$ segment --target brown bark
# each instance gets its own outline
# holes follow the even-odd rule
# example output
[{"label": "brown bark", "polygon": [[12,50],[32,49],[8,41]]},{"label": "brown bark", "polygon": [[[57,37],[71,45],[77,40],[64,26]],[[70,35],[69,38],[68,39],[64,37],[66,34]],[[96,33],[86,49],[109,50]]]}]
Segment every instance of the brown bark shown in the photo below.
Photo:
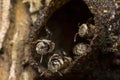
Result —
[{"label": "brown bark", "polygon": [[[26,4],[35,0],[0,0],[0,80],[33,80],[50,79],[54,80],[59,79],[59,80],[63,79],[64,80],[68,79],[70,80],[74,79],[71,77],[76,77],[83,80],[85,79],[90,80],[90,79],[94,80],[99,79],[97,80],[103,79],[101,80],[111,79],[107,76],[112,74],[109,72],[114,70],[111,68],[111,64],[113,65],[115,60],[116,60],[119,67],[120,61],[119,56],[120,50],[119,52],[120,43],[119,39],[120,21],[119,17],[120,13],[119,8],[115,8],[120,6],[119,5],[119,0],[117,0],[118,2],[113,1],[115,0],[108,1],[110,0],[99,0],[101,1],[93,0],[81,0],[83,1],[75,0],[47,0],[46,4],[42,3],[37,3],[37,0],[35,2],[37,6],[37,8],[30,4],[30,9]],[[64,39],[63,39],[59,38],[62,43],[63,47],[67,49],[72,47],[77,43],[83,39],[81,38],[80,37],[79,41],[72,45],[73,41],[69,41],[65,39],[73,37],[76,33],[77,32],[73,30],[73,34],[68,31],[70,30],[72,32],[73,27],[77,25],[81,19],[80,20],[74,16],[78,16],[80,15],[85,15],[80,17],[84,20],[79,24],[84,23],[89,24],[89,20],[89,18],[93,17],[93,23],[91,21],[90,24],[94,25],[95,29],[91,29],[91,35],[93,32],[93,38],[90,37],[89,40],[83,40],[84,43],[85,41],[90,44],[91,53],[90,51],[89,54],[85,56],[79,57],[77,59],[73,59],[73,60],[68,67],[57,73],[53,73],[48,70],[41,65],[40,65],[38,57],[36,57],[34,47],[35,47],[34,43],[40,38],[40,34],[43,29],[47,26],[51,26],[48,28],[53,28],[57,27],[59,28],[52,31],[56,31],[56,33],[52,34],[58,37],[59,33],[57,34],[56,30],[61,29],[66,29],[62,32],[66,33],[61,35],[63,36],[65,35]],[[113,80],[120,80],[120,76],[116,78],[116,74],[120,75],[120,70],[119,68],[115,68],[115,73]],[[102,75],[100,78],[101,72],[102,74],[101,70],[109,70],[105,72],[108,75]],[[73,13],[69,14],[69,12],[63,10],[73,11]],[[84,14],[84,10],[84,9],[88,11],[89,12]],[[67,5],[70,4],[67,8],[63,8],[67,6],[63,5]],[[52,23],[47,23],[51,20],[53,20]],[[54,17],[56,18],[53,17],[57,15],[61,17]],[[80,5],[76,2],[79,2],[83,4],[80,4]],[[99,74],[95,74],[98,70]],[[88,38],[88,36],[84,38],[84,39]],[[106,40],[110,40],[112,42],[110,42]],[[70,56],[73,58],[74,56],[75,55]],[[117,58],[113,57],[117,55]],[[103,60],[100,60],[102,56]],[[70,35],[66,35],[69,33],[71,34]],[[69,48],[69,44],[73,46],[70,46]],[[70,54],[73,51],[71,50]],[[85,9],[79,8],[81,7]],[[79,12],[81,9],[80,14]],[[78,11],[79,14],[77,14]],[[107,55],[108,57],[105,56]],[[85,77],[88,76],[90,77]]]},{"label": "brown bark", "polygon": [[[24,69],[23,65],[25,60],[26,61],[28,60],[31,53],[30,50],[30,44],[32,43],[27,41],[31,41],[29,36],[33,30],[30,28],[31,24],[30,16],[28,12],[28,10],[26,6],[23,2],[22,0],[14,0],[16,1],[10,0],[0,0],[0,26],[1,24],[0,31],[0,47],[3,52],[1,52],[0,59],[0,80],[33,80],[35,75],[34,69],[33,71],[31,67],[28,67]],[[44,15],[49,16],[49,14],[51,14],[58,8],[64,4],[64,1],[63,4],[59,4],[55,5],[56,2],[52,1],[54,2],[50,5],[53,7],[56,6],[54,10],[49,13],[48,13]],[[45,24],[45,20],[44,22],[45,17],[43,17],[42,24]],[[48,8],[49,7],[48,4],[50,3],[47,3],[47,6],[44,8]],[[45,19],[48,20],[48,19],[49,18]],[[3,42],[4,40],[4,44]]]}]

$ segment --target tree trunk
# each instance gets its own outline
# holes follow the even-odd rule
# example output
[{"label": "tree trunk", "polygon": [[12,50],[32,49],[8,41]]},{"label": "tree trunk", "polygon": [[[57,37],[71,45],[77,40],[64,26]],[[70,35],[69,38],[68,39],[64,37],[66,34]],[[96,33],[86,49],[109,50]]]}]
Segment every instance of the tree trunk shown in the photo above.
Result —
[{"label": "tree trunk", "polygon": [[[119,80],[120,71],[119,66],[120,68],[120,58],[119,60],[120,54],[120,38],[119,40],[120,34],[120,20],[119,15],[120,17],[120,9],[119,0],[114,1],[114,0],[109,1],[109,0],[100,1],[94,0],[80,0],[82,1],[76,0],[37,0],[0,0],[0,80],[47,80],[73,80],[74,78],[78,80],[82,79],[83,80],[85,79],[90,80],[90,79],[95,80],[108,80],[110,79],[115,80]],[[49,61],[55,52],[62,49],[68,53],[67,59],[69,63],[65,63],[68,65],[55,72],[48,70],[48,65]],[[55,42],[55,46],[56,46],[55,50],[46,56],[43,56],[43,63],[40,63],[40,55],[36,54],[36,49],[35,49],[37,41],[44,37],[51,40]],[[74,46],[80,43],[84,43],[89,45],[90,49],[86,55],[79,56],[75,56],[72,51]],[[81,37],[78,31],[78,27],[80,25],[85,24],[89,27],[85,37]],[[62,54],[62,58],[66,58],[66,55]],[[74,38],[76,38],[76,42],[74,42]],[[47,67],[43,66],[47,63]],[[111,79],[111,74],[113,76]],[[52,35],[52,37],[48,38]],[[77,37],[74,36],[77,35]]]}]

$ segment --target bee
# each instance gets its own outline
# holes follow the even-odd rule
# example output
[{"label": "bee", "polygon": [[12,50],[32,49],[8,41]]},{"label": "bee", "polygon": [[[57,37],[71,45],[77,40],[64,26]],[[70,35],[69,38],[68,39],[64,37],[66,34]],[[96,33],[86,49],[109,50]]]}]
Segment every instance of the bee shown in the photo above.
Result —
[{"label": "bee", "polygon": [[[75,35],[74,38],[74,42],[76,42],[76,38],[78,34],[80,38],[81,37],[87,37],[88,40],[94,40],[97,36],[96,34],[98,31],[98,29],[96,28],[97,27],[92,24],[86,23],[87,24],[83,23],[82,25],[78,26],[79,27],[78,31]],[[92,38],[93,39],[91,39],[91,38]]]},{"label": "bee", "polygon": [[44,39],[40,39],[42,40],[38,40],[36,46],[36,50],[37,54],[41,55],[41,59],[40,62],[41,64],[43,57],[43,55],[45,55],[51,52],[55,49],[55,43],[50,40]]},{"label": "bee", "polygon": [[70,56],[69,58],[66,54],[66,52],[62,51],[58,51],[56,52],[49,58],[48,65],[48,70],[54,73],[57,72],[58,72],[62,69],[66,67],[66,63],[67,64],[71,63],[72,60]]},{"label": "bee", "polygon": [[77,33],[75,34],[74,38],[74,42],[76,42],[76,38],[78,34],[80,37],[84,37],[88,32],[88,28],[87,24],[83,24],[77,27],[79,27],[79,28]]},{"label": "bee", "polygon": [[48,64],[48,70],[52,71],[54,74],[54,72],[58,72],[58,70],[60,70],[64,63],[63,58],[58,54],[53,54],[50,58]]},{"label": "bee", "polygon": [[82,43],[78,43],[78,44],[74,46],[73,50],[73,54],[76,56],[82,56],[80,57],[87,55],[87,54],[90,50],[89,45],[87,44]]}]

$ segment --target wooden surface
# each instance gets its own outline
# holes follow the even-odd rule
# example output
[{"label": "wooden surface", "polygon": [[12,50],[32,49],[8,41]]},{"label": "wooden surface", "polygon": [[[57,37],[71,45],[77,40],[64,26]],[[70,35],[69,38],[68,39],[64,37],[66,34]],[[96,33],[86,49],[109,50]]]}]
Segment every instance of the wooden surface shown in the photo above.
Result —
[{"label": "wooden surface", "polygon": [[[114,67],[114,68],[110,65],[114,65],[113,62],[116,58],[119,62],[119,55],[116,53],[120,53],[119,50],[113,54],[103,50],[109,48],[107,41],[108,37],[108,35],[111,36],[111,32],[107,33],[108,29],[111,25],[114,27],[110,28],[113,30],[113,33],[118,31],[114,37],[119,37],[120,27],[119,29],[120,24],[119,15],[120,15],[120,11],[116,11],[116,6],[114,0],[108,1],[110,0],[98,0],[100,1],[94,0],[83,0],[81,5],[81,1],[77,0],[73,1],[69,0],[47,0],[43,6],[42,4],[40,11],[37,7],[35,10],[37,9],[37,19],[33,25],[31,17],[34,13],[31,14],[29,10],[33,10],[34,12],[34,9],[30,8],[26,5],[26,1],[29,2],[33,1],[34,3],[34,0],[0,0],[0,80],[42,80],[46,79],[47,75],[45,74],[41,77],[39,72],[38,71],[42,69],[42,68],[36,69],[28,63],[27,62],[32,60],[31,57],[34,52],[31,51],[33,47],[32,43],[37,40],[41,31],[46,25],[49,19],[50,20],[54,20],[56,23],[52,21],[51,22],[50,26],[58,27],[59,26],[64,26],[65,32],[69,31],[68,30],[67,28],[72,31],[72,29],[75,25],[75,28],[79,22],[74,22],[77,16],[77,20],[79,15],[84,15],[80,20],[87,23],[87,19],[85,22],[86,16],[87,15],[90,13],[94,16],[94,24],[100,32],[99,32],[98,36],[94,41],[93,39],[93,43],[92,47],[93,49],[90,55],[86,57],[75,59],[72,65],[67,68],[62,77],[60,75],[59,77],[55,76],[51,77],[53,79],[59,78],[59,80],[75,80],[73,79],[80,80],[111,80],[119,80],[120,78],[118,75],[120,75],[120,69],[115,66]],[[67,12],[63,15],[59,14],[61,19],[66,19],[60,21],[56,18],[50,19],[53,15],[53,14],[57,15],[57,11],[58,9],[58,14],[61,7],[61,11],[66,12],[63,10],[67,10],[72,12],[74,12],[70,14],[66,11]],[[112,39],[110,39],[111,41],[110,45],[114,45],[115,47],[113,48],[117,49],[119,48],[120,42],[119,40],[116,40],[116,42],[112,43]],[[71,1],[70,6],[67,6],[67,9],[64,9],[64,5],[69,2],[70,1]],[[88,12],[88,13],[87,13],[83,11],[87,8]],[[64,38],[66,39],[65,44],[68,38]],[[81,6],[79,6],[79,1],[80,3]],[[116,48],[116,45],[113,44],[118,44]],[[58,21],[58,26],[56,24]],[[34,66],[37,67],[41,67],[39,66]],[[71,22],[69,22],[70,20],[71,18]],[[74,38],[74,34],[72,34],[73,36]],[[117,54],[117,58],[115,57]],[[110,77],[113,76],[114,74],[114,77]],[[53,34],[56,35],[56,33]],[[77,6],[75,5],[78,4]],[[81,13],[76,13],[79,12]],[[71,26],[72,28],[69,27]],[[65,34],[60,34],[63,35]],[[104,73],[106,74],[101,74]]]}]

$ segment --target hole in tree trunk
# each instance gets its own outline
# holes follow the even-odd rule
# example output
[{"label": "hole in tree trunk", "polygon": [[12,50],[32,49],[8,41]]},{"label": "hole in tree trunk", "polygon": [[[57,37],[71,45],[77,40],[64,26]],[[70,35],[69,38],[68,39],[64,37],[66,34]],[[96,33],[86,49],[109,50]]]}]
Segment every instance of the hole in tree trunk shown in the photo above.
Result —
[{"label": "hole in tree trunk", "polygon": [[[78,24],[88,23],[88,22],[92,24],[94,24],[94,21],[93,20],[89,21],[89,19],[93,19],[94,16],[93,15],[88,8],[88,6],[81,0],[74,0],[74,1],[72,0],[72,1],[66,4],[59,9],[55,12],[54,13],[49,19],[47,22],[47,23],[42,31],[36,36],[39,36],[38,39],[40,38],[40,39],[45,37],[46,39],[46,37],[54,42],[55,42],[55,50],[63,50],[68,53],[68,56],[69,54],[72,59],[74,56],[72,52],[74,45],[80,42],[86,42],[85,39],[79,38],[77,39],[80,41],[74,42],[74,37],[75,35],[78,31]],[[42,66],[47,69],[47,67],[48,63],[47,65],[49,59],[49,55],[45,55],[44,57],[43,55],[43,59]],[[35,55],[33,54],[35,60],[39,63],[40,59],[40,55],[36,54]],[[47,36],[49,35],[45,30],[46,27],[52,34],[53,35]],[[51,53],[50,55],[52,55]]]},{"label": "hole in tree trunk", "polygon": [[[62,49],[69,53],[71,53],[71,51],[74,45],[74,37],[78,30],[78,22],[79,24],[86,23],[87,23],[90,18],[93,18],[93,15],[92,14],[85,3],[81,0],[75,0],[73,1],[72,1],[68,3],[55,12],[48,21],[46,27],[47,25],[47,28],[51,31],[53,35],[52,40],[55,41],[56,45],[56,49]],[[92,21],[91,23],[93,23]]]}]

